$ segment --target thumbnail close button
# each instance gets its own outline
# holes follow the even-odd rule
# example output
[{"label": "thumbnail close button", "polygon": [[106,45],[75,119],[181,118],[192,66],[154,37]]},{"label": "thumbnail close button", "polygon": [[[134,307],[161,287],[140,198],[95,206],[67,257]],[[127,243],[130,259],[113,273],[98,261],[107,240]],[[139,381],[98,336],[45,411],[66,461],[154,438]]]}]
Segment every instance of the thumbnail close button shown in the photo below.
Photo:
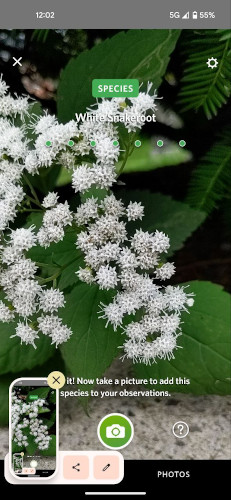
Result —
[{"label": "thumbnail close button", "polygon": [[119,477],[119,458],[118,456],[108,455],[101,455],[103,456],[98,456],[94,457],[94,475],[95,479],[99,480],[112,479],[118,479]]},{"label": "thumbnail close button", "polygon": [[87,479],[89,475],[89,460],[88,456],[80,455],[68,455],[64,457],[63,462],[63,475],[65,479],[73,480],[83,479]]}]

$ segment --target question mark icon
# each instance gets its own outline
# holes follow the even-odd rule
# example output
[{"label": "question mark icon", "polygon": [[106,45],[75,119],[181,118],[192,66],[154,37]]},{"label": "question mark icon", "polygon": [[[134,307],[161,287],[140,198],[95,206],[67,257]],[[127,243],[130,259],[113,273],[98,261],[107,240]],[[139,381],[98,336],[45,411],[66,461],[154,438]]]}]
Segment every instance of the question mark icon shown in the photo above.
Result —
[{"label": "question mark icon", "polygon": [[179,438],[183,438],[186,437],[189,432],[189,427],[187,423],[183,421],[179,421],[175,423],[172,428],[172,431],[175,437]]},{"label": "question mark icon", "polygon": [[179,434],[181,435],[184,428],[185,427],[181,424],[177,424],[179,425],[177,426],[179,430]]}]

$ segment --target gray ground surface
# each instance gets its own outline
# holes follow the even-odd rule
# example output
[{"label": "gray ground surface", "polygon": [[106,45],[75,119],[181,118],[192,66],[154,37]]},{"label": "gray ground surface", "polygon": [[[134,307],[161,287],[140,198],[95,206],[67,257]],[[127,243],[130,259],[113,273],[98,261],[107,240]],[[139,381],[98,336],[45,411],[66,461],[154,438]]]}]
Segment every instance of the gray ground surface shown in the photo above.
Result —
[{"label": "gray ground surface", "polygon": [[[97,439],[97,426],[102,417],[109,413],[116,412],[122,413],[130,417],[134,425],[134,438],[127,448],[121,450],[125,459],[231,459],[230,427],[231,397],[209,396],[196,396],[181,394],[176,394],[171,397],[163,398],[109,398],[101,400],[97,398],[91,401],[89,409],[90,417],[86,415],[82,407],[77,403],[76,398],[60,399],[60,450],[106,450]],[[187,421],[190,431],[187,437],[183,439],[177,439],[172,433],[172,425],[179,420]],[[107,374],[112,378],[127,375],[127,366],[118,361],[113,364]],[[8,429],[0,429],[0,458],[4,457],[8,450]],[[68,386],[69,391],[75,387]]]}]

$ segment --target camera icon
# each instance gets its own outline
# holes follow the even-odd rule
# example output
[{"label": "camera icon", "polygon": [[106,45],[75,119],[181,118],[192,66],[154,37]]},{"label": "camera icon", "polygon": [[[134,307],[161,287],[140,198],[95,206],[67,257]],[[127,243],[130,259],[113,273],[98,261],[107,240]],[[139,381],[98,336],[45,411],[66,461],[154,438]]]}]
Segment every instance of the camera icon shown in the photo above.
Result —
[{"label": "camera icon", "polygon": [[109,438],[124,438],[125,436],[125,427],[118,424],[113,424],[113,425],[106,427],[106,437]]}]

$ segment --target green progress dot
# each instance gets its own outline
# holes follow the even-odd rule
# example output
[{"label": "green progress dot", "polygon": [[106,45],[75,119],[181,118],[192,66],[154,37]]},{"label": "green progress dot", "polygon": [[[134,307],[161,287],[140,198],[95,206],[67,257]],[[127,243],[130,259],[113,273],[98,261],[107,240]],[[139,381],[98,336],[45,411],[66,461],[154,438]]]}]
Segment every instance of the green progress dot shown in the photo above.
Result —
[{"label": "green progress dot", "polygon": [[69,140],[68,143],[68,145],[72,147],[74,145],[74,141],[73,140]]},{"label": "green progress dot", "polygon": [[179,143],[180,147],[184,147],[186,145],[186,141],[184,140],[180,140]]},{"label": "green progress dot", "polygon": [[47,147],[51,147],[52,144],[51,141],[47,140],[49,141],[46,141],[46,145]]},{"label": "green progress dot", "polygon": [[164,143],[163,140],[158,140],[157,142],[157,146],[160,147],[162,147]]},{"label": "green progress dot", "polygon": [[91,147],[93,147],[97,144],[96,143],[93,139],[90,143]]},{"label": "green progress dot", "polygon": [[136,147],[140,147],[141,145],[141,141],[140,140],[136,140],[134,144],[135,144]]},{"label": "green progress dot", "polygon": [[119,144],[120,143],[116,140],[114,140],[113,143],[114,146],[118,146]]}]

